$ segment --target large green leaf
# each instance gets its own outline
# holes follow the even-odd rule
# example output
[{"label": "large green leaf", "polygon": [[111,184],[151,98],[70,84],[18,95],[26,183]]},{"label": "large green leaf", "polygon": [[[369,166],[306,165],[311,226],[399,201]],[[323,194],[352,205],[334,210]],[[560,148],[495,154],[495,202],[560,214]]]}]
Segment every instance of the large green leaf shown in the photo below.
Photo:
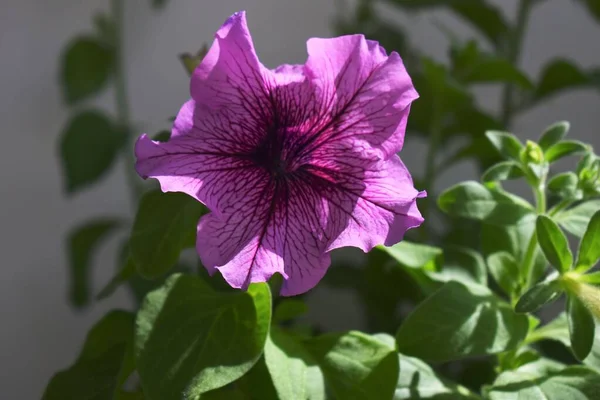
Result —
[{"label": "large green leaf", "polygon": [[70,194],[87,186],[101,178],[107,172],[114,162],[123,142],[123,133],[119,132],[106,115],[98,111],[89,110],[80,112],[70,119],[60,139],[60,152],[62,161],[63,173],[65,177],[65,191]]},{"label": "large green leaf", "polygon": [[539,244],[543,252],[550,264],[556,268],[561,274],[569,271],[573,264],[573,256],[566,237],[557,224],[550,218],[544,215],[540,215],[537,219],[536,224],[536,231]]},{"label": "large green leaf", "polygon": [[547,324],[535,330],[527,336],[527,343],[532,343],[541,340],[555,340],[564,344],[565,346],[570,347],[570,340],[567,316],[566,313],[562,312],[553,320]]},{"label": "large green leaf", "polygon": [[491,254],[487,259],[487,263],[490,273],[496,282],[505,293],[510,296],[515,292],[518,287],[520,275],[519,266],[513,255],[505,251],[502,251]]},{"label": "large green leaf", "polygon": [[168,279],[164,286],[148,294],[138,314],[136,322],[136,353],[138,370],[144,391],[149,400],[178,399],[194,399],[200,394],[226,385],[236,380],[250,370],[261,354],[268,334],[271,315],[271,296],[267,283],[252,284],[247,291],[216,292],[198,277],[177,274]]},{"label": "large green leaf", "polygon": [[550,147],[546,150],[544,155],[546,160],[551,163],[570,155],[584,153],[589,150],[589,146],[579,141],[571,140],[565,140],[557,143]]},{"label": "large green leaf", "polygon": [[123,311],[111,311],[92,328],[87,337],[83,348],[76,362],[69,368],[54,375],[44,393],[43,400],[87,399],[92,400],[107,400],[114,399],[116,394],[134,369],[133,354],[133,314]]},{"label": "large green leaf", "polygon": [[397,353],[387,345],[373,337],[359,332],[352,331],[347,333],[337,334],[326,334],[306,342],[306,347],[320,366],[326,382],[328,390],[338,399],[391,399],[394,393],[399,372],[398,359]]},{"label": "large green leaf", "polygon": [[315,359],[302,343],[292,336],[276,327],[272,327],[269,337],[265,346],[265,361],[278,395],[280,399],[299,399],[322,400],[326,399],[324,377]]},{"label": "large green leaf", "polygon": [[403,266],[414,269],[424,269],[430,271],[436,271],[441,267],[443,259],[443,253],[442,249],[435,247],[411,242],[404,240],[390,247],[382,246],[378,248],[386,252]]},{"label": "large green leaf", "polygon": [[68,236],[68,244],[70,275],[70,300],[73,305],[80,307],[87,305],[90,299],[90,290],[89,286],[91,262],[94,252],[101,242],[109,236],[120,224],[120,220],[113,218],[104,218],[90,221],[73,229]]},{"label": "large green leaf", "polygon": [[198,201],[183,193],[162,193],[157,190],[146,194],[142,197],[133,226],[130,241],[130,254],[140,274],[147,278],[155,278],[161,276],[172,268],[178,260],[181,252],[185,248],[195,246],[196,229],[200,217],[207,209]]},{"label": "large green leaf", "polygon": [[443,268],[438,272],[433,271],[426,274],[436,281],[443,282],[454,280],[465,283],[474,283],[483,285],[487,285],[487,272],[485,262],[481,255],[477,252],[466,247],[458,246],[450,246],[444,249],[444,261]]},{"label": "large green leaf", "polygon": [[554,219],[567,231],[576,236],[582,238],[592,217],[596,212],[600,210],[600,200],[589,200],[569,209],[566,210],[556,215]]},{"label": "large green leaf", "polygon": [[576,266],[578,270],[586,270],[592,268],[600,259],[600,209],[592,217],[581,241],[578,253],[577,264]]},{"label": "large green leaf", "polygon": [[564,400],[568,399],[587,400],[595,400],[600,392],[600,375],[587,367],[575,366],[559,369],[555,365],[548,368],[539,367],[533,363],[524,366],[514,371],[508,371],[501,374],[488,391],[489,400]]},{"label": "large green leaf", "polygon": [[524,171],[519,164],[513,161],[505,161],[493,165],[485,171],[482,177],[482,182],[501,181],[522,177],[525,175]]},{"label": "large green leaf", "polygon": [[524,200],[506,193],[488,189],[484,186],[474,181],[467,181],[454,186],[448,189],[439,196],[438,200],[438,204],[441,210],[452,216],[484,221],[491,224],[500,225],[512,225],[525,222],[534,216],[534,209]]},{"label": "large green leaf", "polygon": [[114,57],[113,50],[102,41],[92,37],[81,36],[74,39],[67,47],[61,58],[61,82],[63,87],[65,100],[71,104],[97,93],[104,88],[113,69]]},{"label": "large green leaf", "polygon": [[[479,399],[466,388],[437,376],[431,367],[421,360],[398,353],[400,370],[393,399],[394,400],[409,400],[413,399],[432,400],[456,400]],[[390,347],[391,351],[395,349],[395,339],[391,336],[387,334],[377,334],[373,336]]]},{"label": "large green leaf", "polygon": [[496,297],[485,286],[471,285],[467,286],[455,281],[449,282],[419,305],[407,318],[401,326],[396,337],[398,349],[402,353],[431,361],[444,361],[479,355],[499,353],[516,347],[528,332],[528,321],[525,315],[516,314],[509,305]]}]

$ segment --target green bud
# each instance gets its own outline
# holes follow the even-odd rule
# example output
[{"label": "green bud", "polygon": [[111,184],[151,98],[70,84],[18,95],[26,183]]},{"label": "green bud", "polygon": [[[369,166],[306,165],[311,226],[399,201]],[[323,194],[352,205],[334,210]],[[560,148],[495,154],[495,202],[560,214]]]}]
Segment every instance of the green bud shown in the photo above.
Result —
[{"label": "green bud", "polygon": [[527,140],[525,147],[521,150],[520,157],[521,160],[524,165],[532,164],[539,165],[544,162],[544,154],[542,150],[538,144],[532,141]]},{"label": "green bud", "polygon": [[[594,156],[593,155],[593,159],[589,158],[590,159],[585,160],[585,164],[580,166],[581,168],[578,167],[579,186],[585,193],[589,195],[593,195],[597,194],[600,188],[600,159]],[[587,155],[584,159],[588,158]],[[581,165],[584,160],[582,160]]]},{"label": "green bud", "polygon": [[580,275],[573,272],[569,272],[562,277],[563,284],[566,290],[573,295],[575,295],[598,320],[600,320],[600,288],[581,282]]}]

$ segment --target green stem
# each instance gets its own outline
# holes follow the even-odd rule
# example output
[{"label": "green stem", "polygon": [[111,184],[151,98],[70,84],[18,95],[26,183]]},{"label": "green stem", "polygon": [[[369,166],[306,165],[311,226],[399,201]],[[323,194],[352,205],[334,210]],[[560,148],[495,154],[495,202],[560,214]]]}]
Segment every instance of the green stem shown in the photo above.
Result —
[{"label": "green stem", "polygon": [[[429,145],[427,152],[425,164],[425,174],[423,182],[424,189],[427,193],[428,197],[421,209],[423,217],[427,220],[430,216],[431,212],[431,201],[435,198],[433,192],[436,175],[436,158],[441,139],[442,129],[440,110],[438,102],[434,100],[431,119]],[[421,239],[425,242],[430,234],[425,226],[421,231],[423,236]]]},{"label": "green stem", "polygon": [[[517,21],[514,29],[510,34],[506,57],[511,64],[517,64],[521,52],[524,34],[527,24],[532,6],[535,0],[520,0],[519,7],[517,14]],[[514,99],[513,100],[515,86],[509,83],[504,86],[502,97],[502,110],[501,121],[503,126],[508,129],[511,123],[514,111],[513,107]]]},{"label": "green stem", "polygon": [[[523,262],[522,267],[524,281],[524,285],[522,289],[523,294],[532,284],[533,276],[532,276],[538,242],[536,232],[534,231],[528,245]],[[545,214],[547,205],[545,190],[545,176],[541,178],[540,183],[533,188],[536,205],[536,211],[538,215]]]},{"label": "green stem", "polygon": [[135,156],[133,150],[133,145],[130,121],[130,114],[127,90],[123,44],[124,10],[125,0],[111,0],[111,10],[114,23],[114,67],[115,95],[116,115],[118,128],[124,136],[124,146],[126,158],[125,168],[131,190],[132,200],[135,206],[141,194],[142,190],[139,179],[135,172],[134,166],[135,162]]}]

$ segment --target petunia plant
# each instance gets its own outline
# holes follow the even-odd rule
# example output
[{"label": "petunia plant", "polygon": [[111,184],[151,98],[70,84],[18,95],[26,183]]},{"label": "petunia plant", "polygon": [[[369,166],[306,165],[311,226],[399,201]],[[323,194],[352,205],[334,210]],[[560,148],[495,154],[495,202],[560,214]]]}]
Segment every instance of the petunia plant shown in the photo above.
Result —
[{"label": "petunia plant", "polygon": [[[492,125],[478,133],[495,153],[480,180],[457,183],[433,199],[413,179],[401,159],[412,105],[421,101],[401,55],[360,34],[308,39],[305,64],[264,67],[256,54],[244,11],[233,14],[217,31],[212,45],[180,58],[190,77],[190,97],[172,120],[172,129],[155,134],[135,134],[127,113],[121,50],[122,3],[114,0],[113,16],[100,18],[101,36],[88,37],[110,55],[101,71],[115,77],[118,123],[94,110],[70,123],[62,145],[69,194],[97,180],[121,150],[127,155],[136,212],[134,218],[103,218],[78,228],[69,237],[72,276],[71,301],[80,308],[91,304],[88,270],[94,247],[112,232],[127,231],[115,276],[94,296],[98,302],[126,284],[135,296],[135,310],[112,310],[92,327],[74,364],[51,377],[43,399],[185,400],[206,399],[398,399],[597,399],[600,393],[600,275],[595,268],[600,258],[600,160],[591,145],[567,138],[570,123],[560,121],[548,127],[537,140],[525,141]],[[346,287],[350,281],[369,316],[365,325],[346,332],[325,332],[323,326],[307,317],[307,298],[323,284]],[[454,224],[473,228],[472,241],[424,240],[420,225],[435,224],[420,213],[427,198]],[[70,58],[65,57],[66,99],[75,102],[101,88]],[[578,160],[572,171],[556,171],[557,160]],[[530,189],[531,195],[509,191],[514,179]],[[428,84],[449,94],[455,89],[436,79]],[[94,169],[79,169],[85,159]],[[436,76],[439,66],[425,65]],[[94,64],[87,53],[83,67]]]}]

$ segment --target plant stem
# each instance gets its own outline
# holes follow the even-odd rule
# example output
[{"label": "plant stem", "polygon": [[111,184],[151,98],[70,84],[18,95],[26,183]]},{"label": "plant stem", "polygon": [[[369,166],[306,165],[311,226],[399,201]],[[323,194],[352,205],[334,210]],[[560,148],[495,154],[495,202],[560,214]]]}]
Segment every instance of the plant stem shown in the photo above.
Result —
[{"label": "plant stem", "polygon": [[[533,265],[535,261],[535,257],[538,243],[536,231],[534,230],[530,239],[523,262],[522,267],[524,282],[524,286],[521,293],[524,293],[531,286],[532,282]],[[545,190],[545,182],[546,178],[544,175],[538,184],[533,189],[536,206],[536,211],[538,215],[545,214],[547,205]]]},{"label": "plant stem", "polygon": [[135,163],[135,158],[132,147],[132,140],[126,78],[123,46],[124,8],[125,0],[111,0],[111,10],[114,23],[114,65],[115,95],[116,115],[118,127],[124,136],[124,141],[123,146],[125,150],[126,161],[125,166],[132,197],[132,202],[136,205],[141,193],[142,189],[137,176],[133,167]]},{"label": "plant stem", "polygon": [[[532,6],[535,0],[521,0],[518,8],[516,24],[510,35],[507,50],[506,58],[511,64],[515,64],[518,62],[521,51],[525,29],[526,28]],[[514,89],[514,85],[508,82],[504,87],[502,97],[502,108],[501,121],[506,130],[509,128],[513,115]]]}]

